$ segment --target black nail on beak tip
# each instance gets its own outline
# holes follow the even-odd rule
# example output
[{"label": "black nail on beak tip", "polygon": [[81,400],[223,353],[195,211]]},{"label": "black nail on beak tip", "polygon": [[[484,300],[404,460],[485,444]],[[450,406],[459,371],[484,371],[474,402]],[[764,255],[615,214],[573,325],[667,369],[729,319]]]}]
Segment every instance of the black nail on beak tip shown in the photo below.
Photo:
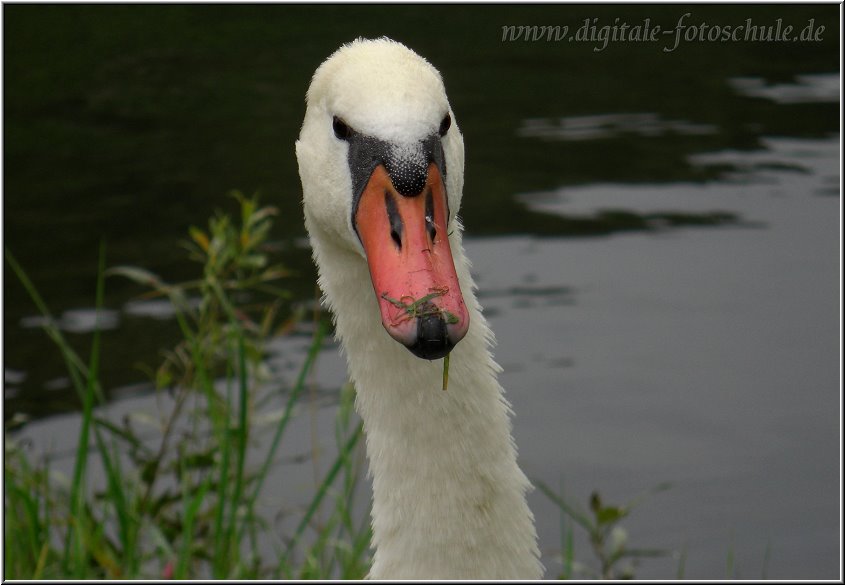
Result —
[{"label": "black nail on beak tip", "polygon": [[418,318],[417,325],[417,341],[412,345],[407,346],[410,351],[416,356],[424,359],[433,360],[443,358],[453,349],[454,345],[449,339],[445,320],[441,314],[429,314]]}]

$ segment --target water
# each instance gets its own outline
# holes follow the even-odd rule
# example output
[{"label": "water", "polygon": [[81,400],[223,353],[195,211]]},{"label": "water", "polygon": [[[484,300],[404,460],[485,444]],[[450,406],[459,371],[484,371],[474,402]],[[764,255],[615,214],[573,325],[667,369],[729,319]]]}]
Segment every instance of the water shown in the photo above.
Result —
[{"label": "water", "polygon": [[[705,206],[734,211],[751,225],[618,236],[591,241],[520,238],[482,240],[469,247],[483,289],[506,289],[528,281],[539,291],[568,291],[487,300],[500,341],[497,354],[506,368],[502,379],[518,412],[516,432],[527,473],[556,487],[561,477],[568,492],[585,496],[593,485],[622,500],[667,480],[674,483],[672,491],[651,498],[632,519],[631,534],[641,545],[689,547],[685,575],[700,578],[723,576],[728,552],[733,547],[740,577],[761,577],[766,545],[772,546],[768,575],[795,578],[836,573],[839,519],[830,509],[838,494],[839,417],[837,292],[839,200],[827,192],[838,179],[839,140],[770,140],[765,151],[746,153],[724,152],[697,159],[703,165],[730,158],[749,171],[705,186],[680,183],[647,186],[595,185],[524,197],[549,211],[587,215],[606,206],[644,212],[659,209],[694,211]],[[669,568],[655,561],[638,576],[665,577]],[[533,500],[540,519],[555,513],[541,496]],[[520,267],[517,276],[494,269],[500,265]],[[546,542],[553,542],[557,526],[545,525]],[[768,170],[767,164],[789,170]]]},{"label": "water", "polygon": [[[189,225],[203,223],[215,208],[235,209],[226,189],[258,190],[281,210],[274,236],[286,248],[285,261],[300,274],[290,282],[297,304],[313,298],[314,273],[305,247],[293,150],[309,75],[330,50],[356,35],[390,34],[417,49],[441,69],[467,146],[465,207],[466,246],[498,344],[495,351],[516,416],[514,429],[525,471],[585,505],[592,489],[618,504],[666,480],[674,487],[646,500],[625,524],[633,546],[686,550],[685,577],[726,578],[729,558],[740,577],[835,578],[839,575],[839,263],[840,173],[838,19],[834,7],[793,7],[695,6],[691,21],[728,25],[746,21],[825,24],[824,41],[813,43],[686,43],[666,54],[659,44],[611,43],[599,53],[588,43],[500,42],[502,24],[581,24],[585,18],[673,23],[689,8],[540,6],[528,7],[343,7],[337,20],[320,7],[37,7],[5,6],[4,242],[29,272],[72,342],[82,351],[90,342],[97,245],[106,237],[109,264],[139,264],[175,281],[196,273],[177,247]],[[59,445],[74,429],[77,399],[28,299],[4,265],[4,420],[37,419],[18,432],[46,448]],[[133,298],[140,290],[112,277],[104,311],[104,377],[114,412],[155,410],[137,363],[156,364],[160,347],[172,344],[177,332],[167,306]],[[332,394],[345,380],[344,364],[331,346],[320,359],[318,431],[330,451]],[[549,577],[557,575],[558,518],[548,499],[531,494]],[[295,456],[309,450],[311,418],[303,415],[293,429],[285,456],[299,469],[293,493],[306,489],[313,472]],[[303,339],[278,342],[275,371],[291,376],[303,354]],[[679,560],[645,560],[635,573],[642,578],[672,578]],[[587,543],[576,542],[576,557],[589,561]]]}]

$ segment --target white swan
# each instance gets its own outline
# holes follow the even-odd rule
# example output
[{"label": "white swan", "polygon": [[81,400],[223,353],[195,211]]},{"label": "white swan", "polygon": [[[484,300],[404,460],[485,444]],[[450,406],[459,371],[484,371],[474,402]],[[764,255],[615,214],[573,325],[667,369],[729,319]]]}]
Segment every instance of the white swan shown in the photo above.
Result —
[{"label": "white swan", "polygon": [[[510,409],[496,376],[500,370],[488,350],[494,341],[474,294],[475,287],[462,246],[462,227],[457,215],[462,196],[464,156],[463,141],[447,99],[440,75],[428,62],[400,43],[385,39],[356,41],[341,47],[317,69],[307,94],[307,110],[296,150],[304,196],[304,212],[325,304],[330,308],[357,392],[356,408],[363,420],[373,493],[372,518],[374,557],[369,579],[538,579],[542,573],[533,518],[524,497],[530,483],[517,465],[509,418]],[[451,349],[448,391],[441,391],[442,360]]]}]

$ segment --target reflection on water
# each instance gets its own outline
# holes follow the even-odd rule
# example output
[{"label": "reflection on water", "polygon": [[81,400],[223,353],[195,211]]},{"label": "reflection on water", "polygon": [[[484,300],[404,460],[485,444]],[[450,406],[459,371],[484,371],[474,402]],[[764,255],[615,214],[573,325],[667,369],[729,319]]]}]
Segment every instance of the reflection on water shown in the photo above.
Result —
[{"label": "reflection on water", "polygon": [[[533,287],[568,289],[572,303],[553,309],[546,305],[522,306],[513,298],[484,300],[497,310],[490,318],[498,340],[496,354],[505,369],[501,379],[516,410],[515,432],[526,473],[555,487],[563,479],[567,493],[584,503],[593,486],[603,486],[619,501],[668,479],[674,489],[649,500],[630,520],[631,540],[653,548],[687,548],[686,575],[693,578],[725,578],[724,557],[731,548],[743,578],[761,576],[766,546],[771,546],[768,576],[836,575],[838,553],[838,518],[828,512],[838,494],[838,350],[837,293],[839,201],[818,192],[839,179],[839,137],[823,140],[768,139],[766,151],[703,154],[694,164],[719,164],[727,157],[743,169],[718,182],[635,185],[602,184],[562,188],[537,200],[526,194],[526,203],[547,213],[592,214],[605,207],[622,207],[638,214],[674,208],[694,213],[713,207],[733,211],[765,229],[731,226],[714,229],[679,229],[588,240],[520,237],[472,240],[467,247],[482,288],[508,289],[524,274],[538,275]],[[559,532],[553,507],[540,495],[531,500],[550,559]],[[675,560],[646,562],[636,575],[660,579],[672,574]]]},{"label": "reflection on water", "polygon": [[[799,194],[823,195],[838,191],[839,175],[838,171],[839,147],[838,139],[820,140],[800,140],[768,138],[762,140],[765,149],[750,152],[724,151],[691,156],[689,162],[694,165],[721,167],[728,163],[732,168],[719,183],[697,184],[653,184],[635,185],[597,184],[579,187],[565,187],[552,192],[522,194],[518,197],[532,209],[546,213],[556,213],[570,217],[591,217],[608,209],[620,209],[643,216],[652,216],[677,212],[694,215],[711,213],[715,209],[744,218],[747,226],[759,226],[767,214],[767,207],[782,203],[768,200],[773,197],[793,197]],[[736,189],[726,189],[726,184],[736,184]]]},{"label": "reflection on water", "polygon": [[795,76],[795,83],[783,83],[767,84],[765,79],[757,77],[739,77],[727,80],[735,90],[742,95],[769,99],[780,104],[786,104],[826,102],[835,103],[839,101],[840,79],[836,74],[823,73],[821,74],[807,74]]},{"label": "reflection on water", "polygon": [[119,325],[119,312],[107,309],[80,308],[64,311],[60,317],[54,323],[49,317],[39,316],[32,316],[21,318],[20,327],[27,329],[42,329],[51,323],[63,331],[71,333],[92,333],[98,328],[102,331],[117,329]]},{"label": "reflection on water", "polygon": [[[128,315],[139,317],[147,317],[159,320],[168,320],[175,319],[176,313],[176,309],[170,300],[166,299],[155,299],[151,300],[133,300],[126,303],[122,310]],[[195,309],[199,307],[200,302],[200,298],[187,298],[183,300],[188,306]]]},{"label": "reflection on water", "polygon": [[[178,239],[217,208],[229,209],[227,188],[260,189],[280,210],[275,234],[294,273],[290,309],[314,302],[314,271],[305,245],[292,146],[303,114],[302,95],[315,66],[341,42],[359,34],[390,34],[409,43],[441,68],[467,147],[465,206],[466,242],[484,308],[497,335],[496,357],[505,369],[501,379],[516,412],[514,427],[525,472],[582,500],[596,487],[618,502],[668,479],[677,485],[631,517],[632,544],[687,550],[686,576],[721,579],[729,550],[744,577],[757,577],[769,542],[768,576],[829,578],[837,572],[837,425],[837,237],[839,225],[839,65],[836,9],[780,7],[786,19],[826,21],[832,37],[823,44],[687,44],[670,56],[644,46],[612,46],[598,55],[587,47],[499,42],[502,22],[581,22],[584,17],[625,15],[677,22],[681,7],[559,7],[409,7],[404,20],[378,7],[342,7],[341,31],[305,7],[194,10],[187,7],[39,12],[7,5],[4,142],[4,243],[31,273],[73,346],[86,355],[95,317],[105,324],[103,374],[113,413],[155,410],[137,363],[155,364],[178,333],[168,301],[132,298],[141,291],[120,280],[108,278],[106,308],[92,310],[98,238],[108,238],[109,264],[139,264],[175,281],[189,279],[197,267],[181,261]],[[4,290],[4,412],[7,425],[79,408],[57,353],[44,336],[31,304],[6,267]],[[320,428],[330,440],[333,399],[345,378],[345,364],[333,345],[320,355],[315,394]],[[266,365],[268,374],[288,383],[304,357],[308,331],[272,342]],[[558,516],[536,492],[531,495],[549,578],[557,573]],[[75,416],[65,415],[28,424],[21,433],[49,449],[74,435]],[[298,417],[285,461],[304,466],[294,483],[300,495],[311,477],[303,454],[311,450],[307,417]],[[696,7],[697,15],[725,19],[767,16],[768,7]],[[676,561],[645,563],[636,575],[655,578],[675,575]],[[91,33],[81,42],[68,37],[79,29]],[[578,541],[576,554],[587,557],[588,543]],[[441,34],[428,34],[433,13]]]},{"label": "reflection on water", "polygon": [[699,135],[714,134],[717,130],[714,126],[706,124],[696,124],[681,120],[664,120],[656,113],[633,113],[631,114],[611,114],[587,116],[567,117],[558,120],[538,119],[525,120],[522,126],[517,130],[517,135],[525,137],[533,137],[550,140],[593,140],[617,137],[622,134],[631,134],[644,137],[657,137],[667,133],[674,133],[684,135]]},{"label": "reflection on water", "polygon": [[[766,171],[788,170],[809,175],[805,177],[791,177],[796,181],[801,182],[806,181],[812,184],[812,194],[829,194],[831,187],[838,186],[841,177],[835,164],[839,154],[836,140],[801,140],[778,138],[763,138],[761,142],[763,149],[749,152],[725,151],[698,154],[690,157],[690,163],[698,165],[724,166],[729,163],[733,170],[726,174],[726,179],[735,181],[758,182],[774,181]],[[779,178],[789,176],[778,173]]]}]

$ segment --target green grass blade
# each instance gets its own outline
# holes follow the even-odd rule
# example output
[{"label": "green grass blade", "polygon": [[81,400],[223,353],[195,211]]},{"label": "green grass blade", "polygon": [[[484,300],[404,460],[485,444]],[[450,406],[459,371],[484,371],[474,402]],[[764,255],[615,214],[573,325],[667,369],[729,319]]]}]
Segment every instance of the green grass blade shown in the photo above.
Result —
[{"label": "green grass blade", "polygon": [[4,510],[5,522],[5,560],[7,568],[13,566],[16,570],[10,575],[24,574],[25,567],[34,565],[40,549],[37,534],[37,519],[33,518],[33,503],[28,491],[17,485],[16,481],[7,475],[5,482],[6,493]]},{"label": "green grass blade", "polygon": [[236,441],[237,446],[235,484],[230,512],[231,516],[227,538],[237,563],[239,552],[238,540],[235,528],[237,526],[238,512],[244,485],[244,476],[249,427],[248,422],[248,396],[249,392],[247,377],[245,341],[243,332],[238,328],[238,364],[239,386],[239,420]]},{"label": "green grass blade", "polygon": [[[193,532],[194,522],[198,512],[211,486],[211,477],[209,474],[203,482],[195,495],[189,501],[184,510],[182,532],[183,530],[183,541],[176,567],[174,574],[174,579],[185,579],[192,556],[193,540]],[[187,489],[184,489],[184,496],[187,500]]]},{"label": "green grass blade", "polygon": [[572,579],[574,572],[574,536],[572,526],[571,524],[567,525],[566,545],[564,551],[564,564],[563,571],[565,579]]},{"label": "green grass blade", "polygon": [[727,553],[726,564],[726,578],[730,579],[734,578],[735,571],[735,567],[734,565],[735,561],[734,542],[734,534],[732,530],[731,532],[729,546]]},{"label": "green grass blade", "polygon": [[557,494],[553,491],[543,482],[537,479],[534,483],[542,493],[543,493],[550,499],[563,511],[571,518],[591,534],[594,532],[594,527],[588,517],[571,506]]},{"label": "green grass blade", "polygon": [[329,487],[333,484],[334,480],[341,468],[344,459],[355,446],[361,435],[363,430],[363,422],[360,422],[339,454],[326,476],[320,485],[307,510],[303,518],[300,522],[288,547],[284,557],[288,558],[290,553],[304,532],[312,517],[318,508]]},{"label": "green grass blade", "polygon": [[[217,529],[216,552],[214,561],[216,578],[228,578],[233,566],[237,565],[240,551],[238,535],[242,534],[246,523],[238,529],[238,511],[243,491],[246,456],[246,450],[248,442],[248,404],[249,390],[247,376],[245,340],[243,331],[233,322],[237,346],[239,407],[238,423],[233,433],[227,424],[225,455],[221,468],[221,492],[215,524]],[[233,487],[231,502],[228,508],[229,518],[224,527],[225,487],[228,478],[229,456],[232,440],[234,440],[235,452]]]},{"label": "green grass blade", "polygon": [[[77,452],[71,487],[71,513],[74,519],[74,532],[69,531],[65,546],[66,554],[71,550],[71,534],[75,534],[73,550],[74,572],[78,578],[84,578],[88,555],[84,542],[85,491],[85,484],[91,425],[93,414],[95,380],[98,376],[99,364],[100,329],[98,322],[95,325],[86,386],[84,395],[81,427],[77,447]],[[95,311],[99,312],[103,304],[105,259],[105,246],[101,242],[98,270]]]},{"label": "green grass blade", "polygon": [[[218,449],[221,453],[220,464],[218,471],[218,490],[214,526],[214,556],[212,560],[212,573],[216,579],[225,579],[230,569],[229,557],[230,543],[228,537],[229,531],[225,524],[227,505],[229,500],[228,493],[232,434],[230,429],[229,416],[231,405],[231,390],[230,386],[231,372],[227,362],[225,408],[219,412],[214,406],[215,395],[209,388],[206,392],[209,415],[216,429],[216,435],[218,443]],[[194,367],[204,370],[205,364],[198,364]]]},{"label": "green grass blade", "polygon": [[118,450],[116,444],[112,444],[113,449],[110,451],[101,434],[99,427],[95,424],[93,428],[95,438],[102,463],[106,474],[108,501],[114,509],[117,517],[121,557],[121,568],[123,576],[134,576],[138,568],[137,547],[137,535],[138,521],[135,513],[130,508],[129,498],[124,488],[123,473]]},{"label": "green grass blade", "polygon": [[[559,508],[559,527],[561,542],[561,560],[562,566],[560,579],[570,579],[572,576],[573,546],[572,530],[567,521],[567,516],[563,509]],[[559,484],[559,494],[562,500],[564,499],[563,479],[561,478]]]},{"label": "green grass blade", "polygon": [[227,570],[227,543],[225,535],[227,531],[225,530],[224,525],[226,506],[228,499],[227,494],[229,463],[230,455],[229,440],[225,439],[223,445],[221,445],[221,460],[219,470],[217,505],[214,530],[215,538],[215,551],[214,558],[212,562],[214,578],[219,579],[225,578]]},{"label": "green grass blade", "polygon": [[217,510],[215,514],[214,535],[214,557],[212,561],[213,576],[217,579],[223,579],[228,571],[228,544],[226,538],[227,531],[224,525],[226,513],[228,478],[230,451],[227,440],[224,446],[221,446],[222,454],[218,476]]},{"label": "green grass blade", "polygon": [[685,542],[682,548],[679,556],[678,567],[676,573],[676,580],[685,580],[685,568],[687,556],[687,546]]},{"label": "green grass blade", "polygon": [[[56,326],[56,322],[43,299],[26,273],[10,251],[6,248],[5,255],[8,263],[45,321],[43,325],[44,330],[59,349],[66,364],[67,369],[81,402],[84,402],[84,397],[86,384],[82,379],[88,377],[88,370],[84,363],[73,350],[64,337],[60,329]],[[95,388],[101,401],[104,400],[98,384]]]},{"label": "green grass blade", "polygon": [[767,540],[766,549],[765,547],[763,563],[761,574],[761,579],[766,580],[768,579],[768,569],[771,556],[771,540]]},{"label": "green grass blade", "polygon": [[291,391],[281,419],[278,424],[268,453],[257,476],[253,492],[248,502],[248,507],[251,512],[274,459],[276,451],[293,411],[294,406],[305,384],[306,378],[322,346],[322,341],[327,329],[325,322],[319,322],[305,361],[300,371],[296,382]]}]

